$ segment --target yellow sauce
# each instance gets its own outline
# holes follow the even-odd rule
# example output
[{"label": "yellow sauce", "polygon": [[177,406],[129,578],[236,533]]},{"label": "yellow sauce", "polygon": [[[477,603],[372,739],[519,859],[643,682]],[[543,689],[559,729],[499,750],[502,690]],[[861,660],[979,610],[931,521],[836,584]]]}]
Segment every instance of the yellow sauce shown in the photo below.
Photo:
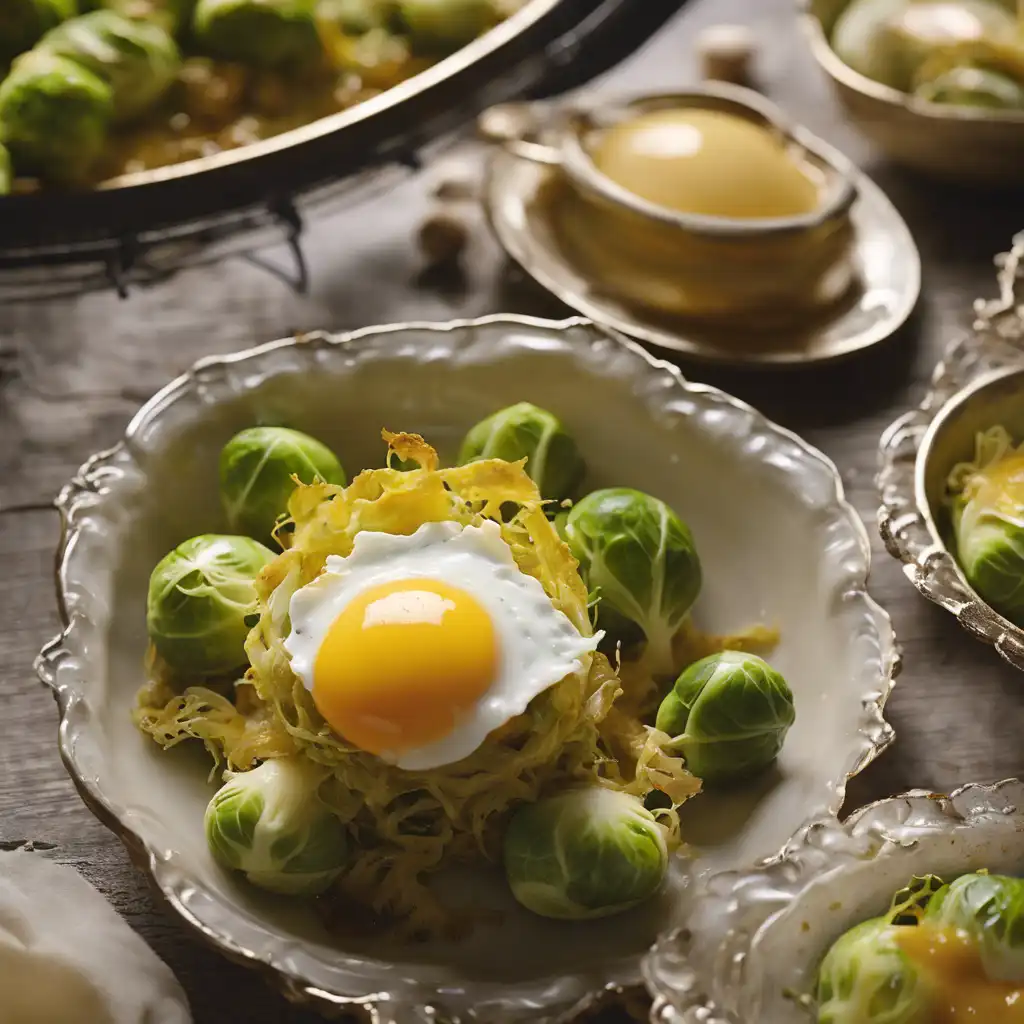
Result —
[{"label": "yellow sauce", "polygon": [[782,217],[810,213],[819,206],[819,188],[806,169],[797,162],[780,139],[766,129],[745,118],[713,110],[679,109],[645,113],[602,132],[590,151],[595,164],[608,178],[637,196],[673,211],[742,219]]},{"label": "yellow sauce", "polygon": [[982,471],[973,478],[972,497],[980,508],[995,509],[1011,518],[1024,518],[1024,453],[1005,458]]},{"label": "yellow sauce", "polygon": [[897,943],[908,959],[918,967],[924,979],[936,995],[929,1024],[1016,1024],[1024,1021],[1024,988],[1014,984],[988,980],[975,944],[965,932],[948,928],[938,928],[923,924],[913,927],[894,928]]}]

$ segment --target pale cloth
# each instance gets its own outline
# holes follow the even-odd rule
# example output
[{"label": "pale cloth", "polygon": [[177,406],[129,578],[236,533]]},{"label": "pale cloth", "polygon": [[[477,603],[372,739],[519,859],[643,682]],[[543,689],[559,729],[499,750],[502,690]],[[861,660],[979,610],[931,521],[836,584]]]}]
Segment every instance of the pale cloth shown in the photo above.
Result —
[{"label": "pale cloth", "polygon": [[0,1024],[190,1024],[191,1017],[183,990],[170,970],[93,887],[73,870],[28,851],[0,852]]}]

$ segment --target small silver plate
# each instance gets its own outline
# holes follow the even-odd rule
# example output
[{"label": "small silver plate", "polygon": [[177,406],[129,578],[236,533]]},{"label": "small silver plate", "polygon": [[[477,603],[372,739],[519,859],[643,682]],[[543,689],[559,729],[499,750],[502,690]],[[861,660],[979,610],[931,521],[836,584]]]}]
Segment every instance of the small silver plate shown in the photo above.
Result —
[{"label": "small silver plate", "polygon": [[856,250],[857,283],[847,298],[816,321],[769,331],[727,329],[645,310],[603,293],[572,260],[549,213],[565,183],[560,168],[519,157],[509,149],[497,146],[490,159],[484,190],[484,203],[493,231],[508,254],[542,286],[571,307],[600,324],[645,343],[711,363],[765,367],[810,364],[846,356],[885,340],[906,321],[918,300],[921,277],[920,256],[905,222],[878,186],[858,171],[856,182],[859,195],[851,210]]}]

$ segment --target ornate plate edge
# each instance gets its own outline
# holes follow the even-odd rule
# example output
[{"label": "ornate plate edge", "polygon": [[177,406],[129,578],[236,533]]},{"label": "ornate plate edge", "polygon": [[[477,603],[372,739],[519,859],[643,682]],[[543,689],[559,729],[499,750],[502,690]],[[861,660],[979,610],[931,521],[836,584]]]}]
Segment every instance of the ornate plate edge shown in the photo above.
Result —
[{"label": "ornate plate edge", "polygon": [[[644,961],[645,980],[655,995],[650,1021],[659,1024],[742,1024],[731,1009],[714,998],[722,990],[736,993],[742,990],[745,959],[763,932],[801,897],[806,888],[827,873],[882,856],[893,856],[912,849],[921,835],[953,832],[998,820],[1017,830],[1024,829],[1024,783],[1014,778],[990,784],[967,784],[946,795],[918,789],[869,804],[853,813],[844,823],[827,818],[806,824],[777,856],[760,862],[749,870],[721,873],[699,886],[693,897],[711,900],[718,911],[714,935],[704,934],[696,922],[692,930],[686,925],[660,938]],[[695,968],[689,952],[703,943],[719,943],[709,967]]]},{"label": "ornate plate edge", "polygon": [[928,393],[918,407],[900,416],[882,433],[879,444],[876,484],[880,499],[876,522],[887,552],[903,564],[904,574],[922,595],[954,615],[965,630],[994,647],[1007,662],[1024,671],[1024,631],[1000,616],[974,593],[935,530],[929,511],[921,505],[916,484],[919,456],[928,431],[953,400],[988,376],[1013,367],[1024,367],[1023,326],[1016,283],[1024,276],[1024,232],[1015,236],[1010,251],[996,257],[1000,298],[989,302],[980,299],[975,302],[976,317],[971,330],[949,345],[933,373]]},{"label": "ornate plate edge", "polygon": [[[468,1024],[480,1020],[472,1009],[460,1015],[440,1006],[400,999],[387,990],[348,996],[314,987],[288,966],[263,957],[199,920],[184,902],[176,879],[166,879],[160,856],[118,817],[117,810],[79,764],[71,719],[80,695],[58,680],[62,668],[74,669],[86,602],[67,574],[77,537],[88,524],[90,507],[111,474],[121,474],[133,467],[132,440],[180,390],[202,387],[202,375],[285,348],[301,345],[353,346],[379,336],[410,330],[433,331],[446,334],[495,324],[558,331],[587,328],[596,332],[592,344],[613,344],[646,364],[636,372],[652,380],[669,375],[672,389],[711,397],[747,418],[759,429],[796,446],[804,457],[832,480],[831,509],[850,531],[859,555],[855,579],[844,578],[840,584],[843,602],[860,601],[877,634],[882,674],[863,701],[859,732],[865,747],[836,786],[828,812],[835,816],[844,800],[847,783],[894,741],[894,730],[884,717],[884,708],[901,667],[901,656],[889,615],[867,592],[871,555],[867,529],[847,499],[838,469],[826,456],[793,433],[773,423],[745,403],[713,387],[688,381],[674,365],[656,358],[630,339],[610,335],[583,317],[555,321],[516,315],[496,315],[441,323],[409,322],[366,328],[337,335],[315,332],[278,340],[221,356],[203,358],[157,393],[133,417],[121,442],[90,457],[55,499],[61,518],[61,537],[56,556],[56,594],[63,630],[43,648],[34,665],[39,679],[52,690],[60,710],[59,749],[63,763],[88,808],[124,843],[133,862],[145,873],[153,891],[210,944],[229,959],[257,969],[290,1000],[332,1017],[353,1013],[375,1024]],[[569,1020],[621,988],[614,985],[551,1005],[552,1016],[532,1020],[556,1024]]]}]

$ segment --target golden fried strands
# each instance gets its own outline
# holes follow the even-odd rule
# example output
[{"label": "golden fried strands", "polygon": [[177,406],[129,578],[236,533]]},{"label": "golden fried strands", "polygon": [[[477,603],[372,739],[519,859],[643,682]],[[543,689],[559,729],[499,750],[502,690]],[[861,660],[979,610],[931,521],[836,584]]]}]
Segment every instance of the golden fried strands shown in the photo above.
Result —
[{"label": "golden fried strands", "polygon": [[[292,671],[284,643],[290,631],[289,605],[292,594],[322,573],[328,555],[350,555],[356,535],[364,530],[410,536],[424,523],[450,521],[475,526],[489,519],[498,523],[521,571],[538,579],[551,601],[585,635],[592,634],[587,595],[574,558],[544,513],[539,493],[521,464],[488,459],[451,469],[439,469],[436,452],[417,434],[383,432],[389,447],[388,468],[364,471],[346,487],[323,484],[297,486],[287,508],[294,526],[290,547],[265,568],[256,581],[261,616],[245,644],[251,666],[232,701],[206,688],[188,687],[179,695],[160,682],[146,689],[136,720],[157,742],[169,747],[187,738],[200,738],[214,757],[236,768],[252,767],[254,760],[297,752],[330,768],[332,775],[320,795],[354,834],[359,851],[339,883],[341,892],[398,922],[399,931],[409,935],[442,935],[452,924],[428,889],[424,878],[433,870],[465,859],[496,859],[505,819],[513,807],[574,783],[601,784],[640,796],[657,787],[677,805],[698,791],[701,784],[661,746],[669,739],[615,706],[624,688],[605,656],[586,657],[582,670],[559,681],[531,701],[526,711],[492,733],[474,753],[457,763],[422,772],[401,770],[344,742],[321,718],[307,689]],[[658,813],[671,841],[676,842],[677,822],[673,808]],[[403,472],[389,465],[394,457],[417,466]],[[507,523],[501,513],[511,502],[519,509]]]}]

